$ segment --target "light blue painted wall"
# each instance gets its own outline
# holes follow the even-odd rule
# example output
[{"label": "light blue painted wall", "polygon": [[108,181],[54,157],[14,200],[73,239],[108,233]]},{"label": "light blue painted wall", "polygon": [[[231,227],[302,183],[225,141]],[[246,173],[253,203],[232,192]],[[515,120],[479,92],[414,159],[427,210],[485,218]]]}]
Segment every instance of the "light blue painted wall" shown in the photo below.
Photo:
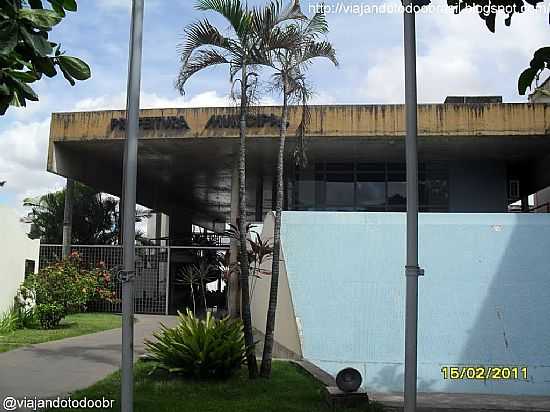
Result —
[{"label": "light blue painted wall", "polygon": [[[521,394],[550,394],[550,215],[536,214],[420,214],[420,262],[426,273],[419,286],[419,391]],[[302,325],[304,357],[333,374],[346,366],[356,367],[362,372],[367,390],[386,391],[401,391],[403,378],[404,312],[405,213],[293,212],[284,212],[282,231],[283,248],[295,312]],[[530,381],[451,381],[443,379],[440,370],[443,365],[528,365]]]}]

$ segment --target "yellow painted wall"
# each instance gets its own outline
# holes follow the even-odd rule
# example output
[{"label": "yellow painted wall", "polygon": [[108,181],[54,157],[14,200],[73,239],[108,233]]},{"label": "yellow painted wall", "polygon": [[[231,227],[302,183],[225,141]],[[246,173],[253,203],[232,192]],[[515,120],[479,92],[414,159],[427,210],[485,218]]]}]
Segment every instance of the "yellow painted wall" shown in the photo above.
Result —
[{"label": "yellow painted wall", "polygon": [[[488,135],[545,135],[550,127],[550,105],[542,104],[496,104],[474,105],[432,104],[434,105],[420,105],[418,113],[419,134],[428,136],[467,135],[479,136]],[[327,137],[350,136],[398,136],[404,134],[404,113],[402,105],[338,105],[334,106],[311,106],[312,118],[308,134]],[[125,133],[117,131],[112,132],[110,127],[111,119],[125,117],[125,111],[101,111],[95,112],[56,113],[52,114],[51,132],[51,140],[74,140],[123,138]],[[236,108],[192,108],[190,109],[152,109],[142,110],[141,117],[184,116],[191,129],[175,136],[163,130],[142,130],[142,138],[169,137],[238,137],[238,129],[207,129],[205,126],[212,115],[237,114]],[[300,120],[301,109],[293,106],[290,111],[289,135],[293,135]],[[249,129],[250,136],[277,136],[277,130],[274,126]],[[253,108],[255,113],[280,115],[280,107],[266,107]]]},{"label": "yellow painted wall", "polygon": [[[547,135],[550,128],[550,104],[520,104],[481,104],[477,105],[455,104],[442,104],[420,105],[418,111],[419,136],[522,136]],[[345,137],[396,137],[403,136],[405,132],[404,117],[404,107],[400,105],[337,105],[333,106],[311,106],[311,123],[308,130],[308,136],[332,138]],[[111,131],[111,120],[125,117],[125,111],[100,111],[92,112],[54,113],[52,116],[48,167],[52,164],[52,141],[75,141],[121,139],[125,137],[124,131]],[[213,115],[236,115],[239,111],[235,108],[187,108],[185,109],[149,109],[141,111],[141,118],[152,117],[183,116],[189,126],[190,130],[173,130],[167,129],[141,130],[140,137],[144,139],[165,138],[185,138],[238,137],[238,128],[206,128],[208,121]],[[274,126],[266,126],[261,128],[252,127],[247,130],[250,137],[278,137],[278,128]],[[291,107],[289,119],[289,136],[293,136],[301,118],[301,108]],[[281,107],[254,107],[251,113],[280,116]]]}]

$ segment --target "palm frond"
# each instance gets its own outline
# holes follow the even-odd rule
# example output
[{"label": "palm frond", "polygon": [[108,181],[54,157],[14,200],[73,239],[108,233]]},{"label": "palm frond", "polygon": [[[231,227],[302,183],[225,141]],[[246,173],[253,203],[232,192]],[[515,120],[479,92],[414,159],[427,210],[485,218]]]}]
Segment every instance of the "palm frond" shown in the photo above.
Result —
[{"label": "palm frond", "polygon": [[316,38],[320,35],[325,34],[329,31],[328,27],[328,23],[325,16],[323,12],[317,12],[312,18],[308,20],[306,24],[303,26],[302,31],[303,35],[310,38]]},{"label": "palm frond", "polygon": [[297,20],[306,19],[301,10],[298,1],[294,0],[286,7],[283,7],[281,0],[272,0],[268,5],[262,8],[256,8],[252,10],[252,24],[256,40],[254,50],[257,55],[255,59],[264,65],[269,65],[271,54],[274,50],[290,49],[299,47],[302,37],[297,29],[297,25],[292,24],[281,27],[281,23],[292,20]]},{"label": "palm frond", "polygon": [[266,32],[269,31],[278,25],[286,21],[293,20],[302,20],[307,18],[302,12],[298,0],[291,0],[285,8],[281,0],[272,0],[267,6],[260,8],[254,8],[251,13],[252,17],[252,23],[256,33]]},{"label": "palm frond", "polygon": [[296,58],[294,66],[299,66],[301,67],[308,64],[311,59],[318,58],[326,58],[330,60],[336,67],[339,63],[336,56],[336,52],[332,44],[326,41],[317,42],[311,41],[306,43],[300,53]]},{"label": "palm frond", "polygon": [[221,48],[226,50],[229,52],[238,52],[238,47],[233,40],[222,35],[217,28],[212,25],[207,19],[195,22],[186,27],[184,31],[185,42],[179,45],[177,50],[180,55],[180,61],[184,66],[194,51],[204,46],[211,46]]},{"label": "palm frond", "polygon": [[241,41],[244,42],[251,30],[252,19],[252,15],[245,4],[240,0],[197,0],[196,9],[203,11],[212,11],[216,12],[225,18],[230,24],[233,30]]},{"label": "palm frond", "polygon": [[191,56],[181,68],[176,83],[176,88],[181,92],[179,93],[184,94],[184,88],[187,81],[194,74],[204,69],[221,64],[227,64],[236,65],[236,63],[229,60],[222,54],[216,50],[212,49],[206,49],[204,50],[199,50]]},{"label": "palm frond", "polygon": [[291,0],[288,5],[284,8],[278,8],[278,13],[275,15],[276,19],[276,24],[279,24],[285,21],[306,19],[307,17],[302,13],[300,5],[298,0]]}]

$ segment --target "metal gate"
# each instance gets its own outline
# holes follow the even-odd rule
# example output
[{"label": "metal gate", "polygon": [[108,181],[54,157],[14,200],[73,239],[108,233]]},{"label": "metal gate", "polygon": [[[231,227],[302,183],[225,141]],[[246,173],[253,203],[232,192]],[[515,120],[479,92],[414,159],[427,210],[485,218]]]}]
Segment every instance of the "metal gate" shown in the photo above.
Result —
[{"label": "metal gate", "polygon": [[[159,314],[167,314],[168,310],[169,265],[170,259],[169,247],[161,246],[136,246],[136,262],[135,266],[136,276],[134,283],[134,309],[136,313]],[[92,268],[102,265],[113,274],[123,265],[123,251],[121,245],[73,245],[70,251],[78,253],[83,264],[87,267]],[[90,310],[104,312],[121,312],[122,283],[116,279],[114,289],[117,299],[114,304],[106,301],[90,302]],[[43,268],[62,259],[62,245],[40,245],[39,267]]]}]

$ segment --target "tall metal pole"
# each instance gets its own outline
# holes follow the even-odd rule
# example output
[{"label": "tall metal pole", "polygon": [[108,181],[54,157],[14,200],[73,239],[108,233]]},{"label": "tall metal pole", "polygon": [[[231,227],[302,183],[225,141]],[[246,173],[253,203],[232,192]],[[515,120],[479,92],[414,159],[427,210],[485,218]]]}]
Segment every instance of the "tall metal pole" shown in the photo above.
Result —
[{"label": "tall metal pole", "polygon": [[404,412],[416,412],[417,374],[417,332],[418,310],[418,276],[422,273],[418,265],[418,203],[417,115],[416,53],[415,38],[415,15],[413,7],[413,0],[404,0],[404,25],[405,92],[406,130],[406,164],[407,186],[407,215],[406,266],[405,270],[406,278],[405,346],[404,408]]},{"label": "tall metal pole", "polygon": [[74,193],[74,181],[67,177],[66,184],[64,210],[63,224],[62,233],[62,254],[63,258],[68,257],[70,253],[72,241],[72,229],[73,215]]},{"label": "tall metal pole", "polygon": [[130,35],[128,80],[127,91],[127,137],[125,147],[125,171],[123,189],[124,194],[123,211],[123,250],[124,270],[122,274],[122,337],[121,412],[133,412],[133,339],[134,331],[133,308],[134,302],[133,279],[135,267],[135,223],[138,143],[142,47],[144,0],[132,0],[132,17]]}]

